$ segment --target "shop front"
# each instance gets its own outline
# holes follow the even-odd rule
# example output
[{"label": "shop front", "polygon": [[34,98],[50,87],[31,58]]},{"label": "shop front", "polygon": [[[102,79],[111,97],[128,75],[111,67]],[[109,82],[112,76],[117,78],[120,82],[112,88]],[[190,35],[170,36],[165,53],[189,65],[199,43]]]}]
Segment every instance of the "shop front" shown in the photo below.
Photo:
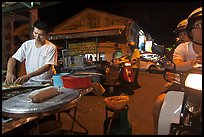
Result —
[{"label": "shop front", "polygon": [[98,63],[105,62],[109,62],[112,60],[114,52],[119,51],[124,55],[129,54],[130,50],[128,43],[131,41],[138,42],[139,28],[135,22],[131,19],[119,16],[104,12],[88,8],[84,10],[78,14],[58,25],[54,27],[54,31],[49,34],[49,40],[56,44],[64,48],[58,53],[61,53],[62,66],[62,70],[71,69],[76,69],[78,68],[83,69],[92,67],[92,66],[97,68]]}]

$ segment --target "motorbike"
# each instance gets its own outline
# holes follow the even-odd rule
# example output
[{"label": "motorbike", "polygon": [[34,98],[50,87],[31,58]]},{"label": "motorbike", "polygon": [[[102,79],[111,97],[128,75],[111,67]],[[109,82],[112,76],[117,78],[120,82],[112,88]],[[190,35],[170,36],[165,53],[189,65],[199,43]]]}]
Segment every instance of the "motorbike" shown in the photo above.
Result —
[{"label": "motorbike", "polygon": [[130,62],[126,62],[122,64],[121,65],[119,73],[119,81],[121,85],[124,88],[131,90],[133,89],[133,84],[135,79],[135,75],[133,70],[131,66],[131,63]]},{"label": "motorbike", "polygon": [[[165,69],[164,72],[164,79],[169,82],[173,82],[177,83],[181,87],[181,91],[171,91],[167,92],[166,96],[162,105],[159,117],[158,124],[158,135],[202,135],[202,65],[189,72],[177,72],[176,73],[174,69]],[[168,78],[167,72],[174,73],[178,76],[180,76],[173,81]]]},{"label": "motorbike", "polygon": [[133,89],[133,85],[135,77],[134,71],[133,70],[131,66],[130,60],[126,58],[129,58],[127,57],[122,57],[115,60],[113,60],[111,65],[107,66],[106,69],[106,80],[105,84],[108,85],[109,85],[109,92],[114,92],[114,88],[115,86],[119,86],[124,89],[127,90],[132,91]]}]

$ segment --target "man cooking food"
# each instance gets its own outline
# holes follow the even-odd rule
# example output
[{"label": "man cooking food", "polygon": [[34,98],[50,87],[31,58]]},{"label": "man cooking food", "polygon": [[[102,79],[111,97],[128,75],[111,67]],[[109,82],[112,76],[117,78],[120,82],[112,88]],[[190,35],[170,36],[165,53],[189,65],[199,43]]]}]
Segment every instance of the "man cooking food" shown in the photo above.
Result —
[{"label": "man cooking food", "polygon": [[[44,80],[52,78],[53,74],[57,74],[55,70],[54,65],[57,65],[57,49],[55,45],[49,41],[47,39],[47,35],[49,31],[49,29],[48,25],[44,22],[40,20],[37,20],[33,25],[33,33],[34,39],[29,40],[23,43],[21,46],[13,56],[8,60],[6,77],[5,84],[13,84],[11,83],[18,84],[22,84],[28,81],[29,80],[36,80],[34,81],[40,80]],[[26,74],[17,78],[16,77],[14,73],[15,72],[15,68],[17,61],[22,62],[24,61],[25,59],[25,64]]]}]

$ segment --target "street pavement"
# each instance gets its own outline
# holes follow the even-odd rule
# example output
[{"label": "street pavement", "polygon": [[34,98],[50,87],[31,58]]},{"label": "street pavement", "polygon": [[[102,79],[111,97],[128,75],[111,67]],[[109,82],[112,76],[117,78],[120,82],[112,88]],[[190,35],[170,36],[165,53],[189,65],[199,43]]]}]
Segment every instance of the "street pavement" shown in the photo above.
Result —
[{"label": "street pavement", "polygon": [[[137,89],[132,93],[129,93],[126,91],[116,87],[114,93],[110,94],[107,90],[102,96],[97,96],[90,93],[86,95],[82,96],[82,97],[78,102],[76,115],[75,119],[87,129],[89,133],[85,133],[85,130],[81,127],[75,122],[73,132],[67,132],[71,128],[72,123],[72,119],[65,113],[61,113],[60,115],[62,122],[62,128],[65,132],[62,133],[67,134],[77,134],[100,135],[104,135],[103,129],[104,121],[106,118],[105,104],[104,100],[107,96],[114,95],[127,95],[130,100],[128,104],[129,109],[128,110],[128,119],[131,124],[132,128],[132,135],[153,135],[153,128],[152,111],[155,100],[162,90],[164,85],[167,82],[163,78],[162,74],[151,73],[145,72],[139,72],[139,83],[142,87]],[[70,114],[73,115],[73,111],[71,111]]]}]

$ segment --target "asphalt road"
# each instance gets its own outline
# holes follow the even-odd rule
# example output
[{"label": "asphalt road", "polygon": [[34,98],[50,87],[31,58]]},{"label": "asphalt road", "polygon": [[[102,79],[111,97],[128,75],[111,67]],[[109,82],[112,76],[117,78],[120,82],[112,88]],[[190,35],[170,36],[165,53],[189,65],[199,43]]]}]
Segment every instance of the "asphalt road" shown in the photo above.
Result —
[{"label": "asphalt road", "polygon": [[[113,94],[112,95],[128,95],[130,100],[128,106],[129,106],[128,113],[128,119],[131,124],[132,130],[132,135],[153,135],[153,125],[152,114],[151,116],[153,105],[157,97],[162,90],[164,85],[167,82],[163,79],[162,74],[157,74],[153,73],[153,74],[146,72],[140,72],[139,75],[139,83],[141,86],[141,88],[134,90],[134,93],[129,93],[123,90],[119,89],[116,88]],[[105,94],[102,96],[96,96],[91,93],[88,94],[83,96],[82,97],[78,102],[76,115],[76,119],[88,130],[88,135],[103,135],[103,123],[106,118],[106,112],[104,98],[111,95],[106,90]],[[70,117],[66,114],[65,113],[61,113],[61,117],[63,124],[61,129],[68,130],[71,128],[71,121]],[[84,134],[85,130],[76,123],[74,125],[74,133],[66,132],[63,134]],[[73,111],[71,111],[70,114],[73,115]]]}]

